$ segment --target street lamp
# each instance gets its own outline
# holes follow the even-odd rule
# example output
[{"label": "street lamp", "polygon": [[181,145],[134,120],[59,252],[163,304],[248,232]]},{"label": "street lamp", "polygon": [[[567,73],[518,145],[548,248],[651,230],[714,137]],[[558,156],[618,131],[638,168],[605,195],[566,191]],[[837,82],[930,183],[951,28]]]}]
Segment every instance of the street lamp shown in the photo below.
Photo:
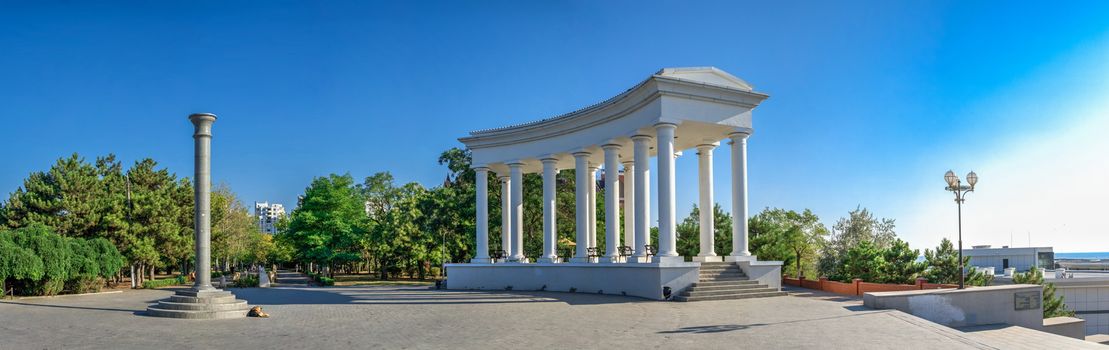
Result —
[{"label": "street lamp", "polygon": [[959,257],[958,257],[960,276],[958,289],[965,289],[965,276],[962,249],[961,218],[961,205],[965,200],[965,194],[973,191],[978,178],[977,174],[972,171],[966,175],[967,182],[970,186],[961,185],[961,180],[953,171],[949,170],[943,177],[948,185],[945,189],[954,193],[958,209],[958,241]]}]

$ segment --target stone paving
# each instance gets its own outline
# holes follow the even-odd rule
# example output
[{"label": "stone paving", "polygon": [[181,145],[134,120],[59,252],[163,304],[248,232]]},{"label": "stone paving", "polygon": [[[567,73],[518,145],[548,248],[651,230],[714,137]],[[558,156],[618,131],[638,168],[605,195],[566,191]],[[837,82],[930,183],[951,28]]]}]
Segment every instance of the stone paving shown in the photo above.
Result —
[{"label": "stone paving", "polygon": [[692,303],[660,302],[617,296],[579,293],[438,291],[424,287],[367,287],[232,289],[238,297],[263,307],[272,317],[203,321],[155,318],[141,315],[148,304],[171,295],[172,290],[137,290],[111,294],[20,300],[0,302],[0,349],[175,348],[299,349],[304,348],[426,349],[659,348],[735,349],[742,348],[969,349],[993,348],[972,336],[895,311],[865,309],[857,299],[810,294],[754,299],[698,302]]}]

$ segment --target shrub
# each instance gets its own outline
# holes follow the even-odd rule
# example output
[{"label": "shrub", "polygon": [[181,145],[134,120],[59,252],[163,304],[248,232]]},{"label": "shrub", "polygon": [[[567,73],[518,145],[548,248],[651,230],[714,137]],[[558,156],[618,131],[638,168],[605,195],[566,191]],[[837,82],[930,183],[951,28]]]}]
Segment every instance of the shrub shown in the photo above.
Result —
[{"label": "shrub", "polygon": [[174,278],[161,279],[157,280],[147,280],[142,283],[142,288],[152,289],[183,284],[183,276],[179,276]]},{"label": "shrub", "polygon": [[259,287],[259,278],[255,275],[251,274],[247,274],[234,282],[233,286],[238,288]]},{"label": "shrub", "polygon": [[333,278],[328,277],[324,276],[319,278],[318,281],[321,285],[326,286],[333,286],[335,282]]}]

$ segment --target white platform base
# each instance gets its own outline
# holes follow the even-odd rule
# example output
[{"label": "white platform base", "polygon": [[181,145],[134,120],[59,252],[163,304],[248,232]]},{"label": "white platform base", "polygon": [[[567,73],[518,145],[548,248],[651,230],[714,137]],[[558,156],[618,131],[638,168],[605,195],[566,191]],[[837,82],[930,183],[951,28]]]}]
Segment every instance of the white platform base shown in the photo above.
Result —
[{"label": "white platform base", "polygon": [[493,262],[493,259],[489,258],[472,258],[470,262],[473,263],[484,264],[488,264]]},{"label": "white platform base", "polygon": [[628,263],[650,263],[652,262],[650,258],[646,256],[629,256],[627,260]]},{"label": "white platform base", "polygon": [[747,262],[753,261],[757,261],[757,257],[754,255],[742,256],[730,255],[724,257],[724,261],[727,262],[734,262],[749,261]]},{"label": "white platform base", "polygon": [[662,287],[670,287],[672,291],[680,291],[697,282],[699,277],[699,263],[681,262],[666,265],[658,264],[562,263],[555,264],[446,264],[448,279],[448,288],[454,290],[504,290],[511,285],[513,291],[545,291],[587,293],[597,293],[633,296],[662,301]]},{"label": "white platform base", "polygon": [[557,263],[561,263],[561,259],[556,257],[557,258],[540,257],[542,258],[537,259],[538,264],[539,263],[550,263],[552,264]]},{"label": "white platform base", "polygon": [[654,256],[652,260],[653,263],[668,264],[679,262],[685,262],[684,257],[680,256]]},{"label": "white platform base", "polygon": [[722,262],[723,258],[719,256],[698,256],[692,257],[693,261],[700,262]]}]

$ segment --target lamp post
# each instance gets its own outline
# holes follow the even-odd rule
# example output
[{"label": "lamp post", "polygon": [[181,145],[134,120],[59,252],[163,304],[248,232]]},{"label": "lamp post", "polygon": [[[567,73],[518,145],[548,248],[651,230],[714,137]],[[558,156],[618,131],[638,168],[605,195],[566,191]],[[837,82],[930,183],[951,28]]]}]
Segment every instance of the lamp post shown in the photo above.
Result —
[{"label": "lamp post", "polygon": [[961,205],[965,200],[965,194],[973,191],[978,178],[977,174],[972,171],[966,175],[966,179],[969,186],[962,185],[960,179],[953,171],[949,170],[945,175],[944,178],[948,185],[945,189],[954,193],[958,209],[958,243],[959,255],[958,259],[960,276],[959,281],[959,289],[965,289],[965,276],[962,247],[961,220]]}]

